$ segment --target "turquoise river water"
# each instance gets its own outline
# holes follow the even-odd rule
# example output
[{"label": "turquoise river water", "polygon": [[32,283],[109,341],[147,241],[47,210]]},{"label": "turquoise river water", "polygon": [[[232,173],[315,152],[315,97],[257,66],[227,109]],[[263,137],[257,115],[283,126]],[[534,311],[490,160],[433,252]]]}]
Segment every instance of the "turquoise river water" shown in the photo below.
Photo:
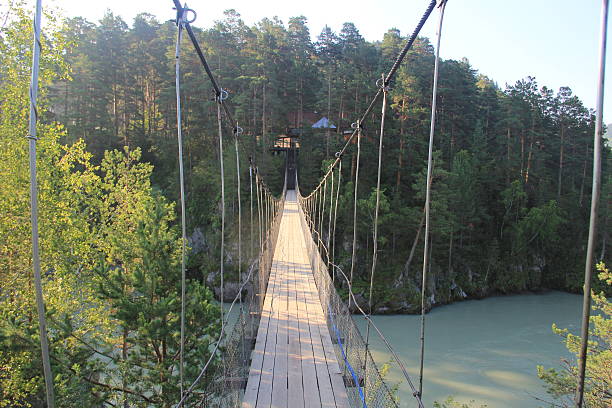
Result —
[{"label": "turquoise river water", "polygon": [[[581,296],[558,292],[494,297],[482,300],[471,300],[435,308],[426,317],[426,347],[423,391],[425,407],[432,407],[434,401],[443,401],[450,395],[462,402],[476,401],[478,408],[482,403],[494,408],[537,407],[546,405],[534,397],[549,399],[536,373],[536,366],[560,367],[560,358],[570,357],[559,336],[553,334],[550,326],[554,323],[575,333],[579,331],[581,304]],[[416,384],[418,371],[420,317],[411,315],[373,316],[375,323],[385,335],[406,365]],[[376,336],[372,336],[373,357],[379,365],[391,360],[390,354]],[[399,388],[400,406],[405,407],[416,406],[407,383],[401,381]],[[398,370],[391,369],[386,376],[390,383],[399,383],[403,378]],[[357,318],[358,327],[365,333],[365,320]]]}]

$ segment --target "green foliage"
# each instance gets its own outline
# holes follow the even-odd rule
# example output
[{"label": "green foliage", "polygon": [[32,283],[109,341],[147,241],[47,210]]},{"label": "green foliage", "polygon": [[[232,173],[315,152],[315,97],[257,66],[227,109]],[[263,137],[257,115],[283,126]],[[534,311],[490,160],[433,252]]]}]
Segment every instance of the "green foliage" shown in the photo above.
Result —
[{"label": "green foliage", "polygon": [[[113,349],[121,349],[121,354],[113,359],[117,370],[106,370],[103,374],[119,380],[135,394],[123,396],[121,392],[107,398],[126,401],[132,406],[146,406],[151,403],[161,407],[171,407],[180,397],[178,377],[178,363],[181,303],[180,298],[180,242],[168,223],[173,219],[169,206],[159,197],[141,210],[135,218],[137,224],[127,257],[116,260],[112,266],[103,260],[97,270],[99,286],[98,295],[107,302],[119,334],[114,342],[110,344],[104,354],[113,355]],[[220,329],[219,310],[212,302],[212,293],[198,282],[190,281],[187,285],[185,319],[188,328],[184,359],[189,362],[186,373],[186,381],[192,382],[210,356],[210,347]]]},{"label": "green foliage", "polygon": [[[175,225],[174,206],[153,190],[151,183],[153,165],[141,162],[141,149],[137,147],[106,151],[100,158],[87,151],[88,146],[53,120],[53,113],[48,110],[51,82],[69,77],[65,60],[67,49],[75,46],[66,41],[66,32],[54,16],[46,14],[41,65],[41,90],[38,108],[40,119],[37,147],[41,265],[57,405],[64,407],[96,406],[129,401],[131,406],[145,406],[148,399],[163,407],[176,400],[177,388],[176,360],[180,282],[180,270],[177,260],[180,244]],[[27,123],[29,111],[28,88],[31,41],[31,22],[21,2],[10,2],[7,21],[0,31],[0,60],[3,65],[0,84],[0,214],[0,407],[34,407],[43,405],[44,395],[37,322],[32,281],[29,212],[29,189]],[[213,305],[211,292],[195,280],[188,283],[189,302],[186,306],[190,333],[188,358],[196,362],[187,372],[187,381],[196,377],[194,372],[209,355],[209,344],[219,331],[219,308]],[[163,362],[153,352],[156,345],[162,350]],[[109,289],[121,284],[122,296]]]}]

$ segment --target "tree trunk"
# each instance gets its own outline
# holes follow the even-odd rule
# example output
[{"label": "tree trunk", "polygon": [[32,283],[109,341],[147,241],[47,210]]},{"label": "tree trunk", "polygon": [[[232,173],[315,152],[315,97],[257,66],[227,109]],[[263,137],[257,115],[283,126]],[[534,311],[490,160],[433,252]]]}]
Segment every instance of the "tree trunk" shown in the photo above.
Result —
[{"label": "tree trunk", "polygon": [[[344,85],[342,86],[339,105],[338,119],[336,125],[336,133],[340,133],[341,129],[341,125],[344,114]],[[343,81],[343,85],[344,84],[344,79]]]},{"label": "tree trunk", "polygon": [[450,274],[452,267],[452,255],[453,245],[454,229],[451,229],[451,231],[449,241],[448,260],[448,273]]},{"label": "tree trunk", "polygon": [[394,287],[399,287],[403,285],[405,279],[409,272],[411,263],[413,259],[420,236],[425,219],[425,212],[423,211],[422,217],[421,217],[415,238],[412,245],[410,253],[408,259],[404,265],[404,267],[399,276],[394,283]]},{"label": "tree trunk", "polygon": [[[117,87],[113,86],[113,99],[112,103],[113,107],[113,134],[116,138],[118,135],[118,127],[117,106],[117,101],[116,88]],[[108,148],[110,149],[112,145],[112,141],[109,140],[109,144]]]},{"label": "tree trunk", "polygon": [[511,166],[510,162],[511,148],[511,143],[510,145],[511,137],[511,132],[509,127],[508,126],[507,133],[507,172],[506,185],[510,185],[510,178]]},{"label": "tree trunk", "polygon": [[265,157],[266,149],[266,84],[264,81],[263,86],[263,88],[262,93],[263,91],[262,102],[262,138],[261,136],[262,144],[262,151],[263,157]]},{"label": "tree trunk", "polygon": [[526,171],[525,172],[525,184],[529,183],[528,182],[532,159],[533,151],[533,140],[531,140],[530,143],[528,155]]},{"label": "tree trunk", "polygon": [[330,128],[330,122],[329,124],[331,113],[331,72],[329,73],[328,84],[328,97],[327,118],[328,122],[326,132],[326,153],[325,157],[328,158],[329,156],[329,150]]},{"label": "tree trunk", "polygon": [[304,119],[303,118],[303,105],[304,107],[303,100],[303,79],[301,75],[300,76],[300,86],[299,105],[299,109],[298,122],[296,127],[301,129],[302,128]]},{"label": "tree trunk", "polygon": [[587,142],[586,147],[585,157],[583,165],[583,171],[580,190],[579,199],[579,207],[582,207],[583,203],[584,195],[584,189],[586,181],[587,173],[587,165],[588,161],[589,149],[588,143]]},{"label": "tree trunk", "polygon": [[400,121],[400,134],[398,160],[398,166],[396,178],[396,194],[400,194],[401,179],[401,175],[403,164],[404,140],[404,121],[403,115]]},{"label": "tree trunk", "polygon": [[253,89],[252,110],[253,108],[252,122],[253,120],[251,129],[253,129],[253,133],[255,133],[254,129],[255,130],[257,126],[257,105],[256,100],[257,96],[256,92],[258,87],[254,86]]},{"label": "tree trunk", "polygon": [[521,178],[524,178],[524,164],[525,144],[525,136],[524,131],[525,130],[521,131],[521,151],[520,170]]},{"label": "tree trunk", "polygon": [[560,139],[560,153],[559,164],[558,179],[558,183],[557,200],[559,201],[561,196],[562,188],[562,174],[563,170],[564,150],[564,131],[563,124],[561,124]]}]

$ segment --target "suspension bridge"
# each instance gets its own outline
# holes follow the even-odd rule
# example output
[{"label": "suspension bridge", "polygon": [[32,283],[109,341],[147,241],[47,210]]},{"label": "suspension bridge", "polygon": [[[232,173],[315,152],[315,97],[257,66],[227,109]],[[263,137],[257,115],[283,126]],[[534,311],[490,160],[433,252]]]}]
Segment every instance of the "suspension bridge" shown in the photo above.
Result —
[{"label": "suspension bridge", "polygon": [[[352,133],[314,190],[305,196],[300,192],[295,151],[287,153],[283,192],[277,198],[268,188],[255,163],[250,159],[249,176],[251,235],[253,240],[253,225],[257,226],[258,254],[246,272],[238,270],[239,290],[228,309],[221,314],[221,332],[211,347],[210,357],[192,382],[187,385],[184,373],[183,346],[186,331],[183,306],[181,317],[181,344],[179,369],[181,396],[175,407],[307,408],[326,407],[423,407],[423,371],[425,356],[425,293],[428,265],[433,137],[435,133],[437,84],[441,33],[446,0],[430,0],[421,18],[388,72],[380,76],[369,106],[352,125]],[[372,289],[376,275],[381,173],[389,85],[425,23],[437,7],[439,14],[434,73],[428,159],[421,305],[420,360],[418,382],[414,382],[403,362],[370,317],[372,309]],[[234,119],[229,103],[229,94],[219,84],[213,74],[191,26],[196,17],[195,11],[173,0],[176,11],[177,38],[176,45],[176,91],[182,234],[183,244],[181,303],[185,303],[185,274],[186,230],[182,140],[180,53],[182,34],[186,32],[212,86],[217,106],[221,184],[221,303],[224,290],[225,174],[223,164],[224,119],[231,129],[236,153],[238,200],[238,266],[242,261],[242,218],[239,153],[242,130]],[[355,263],[360,156],[363,125],[381,102],[376,195],[373,229],[373,250],[367,311],[356,300],[352,288]],[[53,385],[49,360],[38,256],[37,198],[35,157],[37,112],[36,107],[41,9],[39,0],[36,9],[31,98],[30,143],[31,155],[33,264],[40,324],[41,342],[48,406],[54,408]],[[344,154],[350,147],[356,154],[354,192],[352,257],[349,270],[345,271],[335,263],[335,234]],[[411,388],[413,399],[399,402],[370,353],[371,336],[378,336],[392,357],[390,364],[403,374],[403,380]],[[367,322],[365,333],[360,332],[351,316],[354,308]],[[340,285],[348,289],[348,298],[342,299],[335,289]],[[605,1],[602,25],[604,32],[607,25],[607,1]],[[601,132],[601,116],[598,116],[597,132]],[[582,404],[582,389],[577,396]],[[605,56],[605,40],[601,50]],[[590,290],[585,287],[585,299]],[[236,320],[230,325],[231,315]]]}]

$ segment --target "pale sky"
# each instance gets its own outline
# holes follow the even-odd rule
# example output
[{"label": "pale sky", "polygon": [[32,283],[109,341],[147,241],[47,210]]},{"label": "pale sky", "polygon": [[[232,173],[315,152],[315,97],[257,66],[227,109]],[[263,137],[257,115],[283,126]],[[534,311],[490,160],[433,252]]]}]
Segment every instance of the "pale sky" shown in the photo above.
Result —
[{"label": "pale sky", "polygon": [[[448,0],[440,55],[446,59],[467,58],[475,69],[493,79],[503,88],[506,83],[512,83],[529,75],[536,77],[540,86],[545,85],[555,90],[562,86],[569,86],[583,101],[588,108],[595,108],[601,0]],[[337,33],[345,21],[353,22],[368,41],[381,40],[388,28],[396,27],[405,35],[411,33],[429,0],[392,0],[358,1],[338,0],[278,1],[233,0],[213,1],[192,0],[187,4],[199,14],[194,26],[207,28],[216,20],[223,19],[223,10],[235,8],[249,26],[265,17],[278,16],[285,24],[291,16],[305,15],[312,35],[315,39],[326,23]],[[92,21],[100,20],[107,8],[122,16],[130,25],[134,16],[140,12],[147,12],[157,16],[160,21],[174,18],[173,0],[105,0],[101,1],[65,0],[43,0],[43,4],[53,4],[63,9],[66,16],[82,16]],[[605,123],[612,123],[612,76],[608,75],[604,111]],[[435,10],[421,33],[434,40],[437,15]]]}]

